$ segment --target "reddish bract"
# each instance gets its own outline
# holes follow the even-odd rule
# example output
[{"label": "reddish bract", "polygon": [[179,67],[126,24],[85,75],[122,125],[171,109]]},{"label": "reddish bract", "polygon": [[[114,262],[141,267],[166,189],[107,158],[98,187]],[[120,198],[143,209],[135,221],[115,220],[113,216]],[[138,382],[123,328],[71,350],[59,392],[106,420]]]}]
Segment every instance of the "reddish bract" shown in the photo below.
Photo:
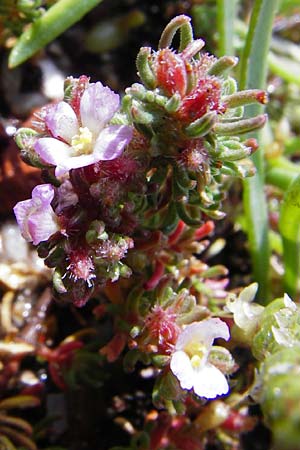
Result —
[{"label": "reddish bract", "polygon": [[219,81],[215,78],[210,77],[206,77],[198,80],[197,86],[187,95],[183,99],[182,105],[177,114],[180,119],[186,122],[190,122],[195,120],[201,117],[206,113],[210,111],[214,111],[223,112],[222,106],[220,102],[221,96],[221,85]]},{"label": "reddish bract", "polygon": [[158,84],[166,93],[171,96],[177,92],[179,93],[182,98],[185,95],[187,87],[187,75],[185,63],[184,59],[179,55],[173,52],[168,48],[166,48],[158,52],[156,60],[156,76]]}]

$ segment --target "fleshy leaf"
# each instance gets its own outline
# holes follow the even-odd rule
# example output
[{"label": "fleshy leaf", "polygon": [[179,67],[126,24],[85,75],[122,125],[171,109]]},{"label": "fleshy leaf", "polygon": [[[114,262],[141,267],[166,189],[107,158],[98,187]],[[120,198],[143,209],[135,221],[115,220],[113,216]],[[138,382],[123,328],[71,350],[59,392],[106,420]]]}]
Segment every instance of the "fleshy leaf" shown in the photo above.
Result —
[{"label": "fleshy leaf", "polygon": [[84,1],[64,0],[60,0],[50,8],[48,10],[45,14],[34,22],[23,32],[10,54],[9,59],[9,67],[13,68],[24,62],[39,50],[45,46],[82,18],[86,14],[103,0],[88,0]]}]

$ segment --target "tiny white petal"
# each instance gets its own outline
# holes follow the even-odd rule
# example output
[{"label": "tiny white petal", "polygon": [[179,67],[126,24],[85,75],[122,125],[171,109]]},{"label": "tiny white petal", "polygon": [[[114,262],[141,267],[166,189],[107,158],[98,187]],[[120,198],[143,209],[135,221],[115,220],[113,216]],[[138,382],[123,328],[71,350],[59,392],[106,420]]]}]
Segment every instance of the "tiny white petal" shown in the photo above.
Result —
[{"label": "tiny white petal", "polygon": [[227,394],[229,390],[228,383],[223,373],[213,365],[207,364],[195,375],[194,384],[194,391],[198,396],[206,398],[214,398],[220,395]]},{"label": "tiny white petal", "polygon": [[176,351],[172,356],[170,366],[171,370],[176,377],[179,381],[182,388],[185,389],[190,389],[193,387],[194,379],[194,371],[192,367],[191,362],[188,356],[185,352],[181,351]]},{"label": "tiny white petal", "polygon": [[284,304],[286,307],[291,309],[295,311],[297,310],[297,306],[295,302],[288,296],[289,295],[285,293],[283,298],[284,302]]},{"label": "tiny white petal", "polygon": [[226,308],[233,313],[234,319],[235,324],[240,328],[247,334],[253,334],[257,326],[260,317],[264,310],[263,306],[256,303],[252,303],[258,288],[258,283],[252,283],[252,284],[243,289],[237,298],[229,297],[226,304]]},{"label": "tiny white petal", "polygon": [[258,283],[253,283],[243,289],[240,293],[239,295],[239,299],[244,302],[246,302],[248,303],[253,301],[257,292],[258,288]]},{"label": "tiny white petal", "polygon": [[210,348],[215,338],[222,338],[226,340],[230,339],[229,329],[226,323],[218,318],[209,318],[198,322],[194,322],[191,324],[187,325],[183,331],[180,335],[176,344],[176,350],[184,349],[184,348],[191,340],[198,341]]}]

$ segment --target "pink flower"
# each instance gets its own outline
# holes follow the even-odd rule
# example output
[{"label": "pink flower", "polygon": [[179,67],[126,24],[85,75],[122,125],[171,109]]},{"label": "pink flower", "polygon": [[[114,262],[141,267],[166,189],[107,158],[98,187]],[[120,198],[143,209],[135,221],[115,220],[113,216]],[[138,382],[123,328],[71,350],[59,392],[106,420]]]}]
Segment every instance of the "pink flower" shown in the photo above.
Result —
[{"label": "pink flower", "polygon": [[228,392],[229,388],[227,381],[223,373],[216,367],[209,362],[209,356],[212,345],[215,338],[221,338],[228,340],[230,336],[228,327],[224,322],[217,318],[210,318],[187,325],[179,336],[175,347],[175,351],[172,356],[170,366],[172,372],[178,379],[182,388],[188,390],[193,389],[197,396],[207,398],[213,398]]},{"label": "pink flower", "polygon": [[22,235],[26,240],[36,245],[43,241],[45,241],[60,229],[57,220],[57,218],[51,206],[54,195],[54,188],[49,184],[43,184],[35,187],[32,192],[32,199],[25,200],[17,203],[14,208],[14,212]]},{"label": "pink flower", "polygon": [[132,136],[132,128],[125,125],[107,125],[119,107],[119,96],[108,88],[98,82],[89,86],[82,95],[80,102],[80,117],[78,117],[70,105],[63,101],[50,107],[45,117],[45,124],[53,137],[43,137],[37,140],[34,147],[37,154],[46,162],[56,166],[55,176],[60,176],[72,169],[84,167],[103,160],[111,160],[120,156],[124,148],[129,142]]}]

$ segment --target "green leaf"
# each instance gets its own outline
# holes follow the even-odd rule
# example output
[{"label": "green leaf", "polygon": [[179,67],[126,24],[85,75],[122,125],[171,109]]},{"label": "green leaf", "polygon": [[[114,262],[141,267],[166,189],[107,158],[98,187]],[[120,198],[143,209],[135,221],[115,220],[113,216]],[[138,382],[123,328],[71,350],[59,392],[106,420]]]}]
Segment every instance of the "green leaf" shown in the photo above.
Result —
[{"label": "green leaf", "polygon": [[[269,264],[270,252],[268,238],[268,226],[267,207],[264,192],[264,184],[265,180],[263,152],[260,150],[253,155],[253,161],[256,167],[257,172],[255,176],[249,179],[244,180],[244,205],[248,228],[248,236],[253,266],[254,279],[259,283],[259,297],[265,301],[268,299]],[[267,65],[267,59],[272,31],[273,20],[277,9],[278,0],[256,0],[254,4],[244,50],[242,55],[240,79],[240,89],[250,89],[254,88],[263,89],[266,83]],[[251,117],[261,113],[262,109],[262,105],[250,105],[247,109],[247,114]],[[254,132],[249,136],[259,138],[258,132]]]},{"label": "green leaf", "polygon": [[300,65],[298,61],[294,61],[290,58],[282,55],[277,55],[273,52],[269,54],[268,59],[269,66],[272,73],[279,76],[284,80],[290,83],[293,83],[300,86]]},{"label": "green leaf", "polygon": [[274,159],[270,158],[267,165],[266,178],[267,183],[278,187],[283,190],[287,189],[292,181],[300,174],[300,166],[292,162],[283,156],[278,157]]},{"label": "green leaf", "polygon": [[287,293],[292,297],[296,295],[300,272],[300,174],[290,185],[284,197],[280,212],[279,229],[282,235],[283,247],[283,258],[285,271],[284,278],[284,286]]},{"label": "green leaf", "polygon": [[234,23],[235,17],[236,19],[237,8],[236,6],[237,0],[217,0],[217,25],[219,37],[218,42],[219,52],[219,56],[228,55],[233,55],[234,53],[233,41]]},{"label": "green leaf", "polygon": [[23,33],[12,50],[9,57],[9,67],[13,68],[24,62],[39,50],[43,48],[70,27],[77,22],[86,14],[103,0],[82,0],[78,1],[70,0],[60,0],[49,9],[48,9],[46,13],[31,24]]}]

